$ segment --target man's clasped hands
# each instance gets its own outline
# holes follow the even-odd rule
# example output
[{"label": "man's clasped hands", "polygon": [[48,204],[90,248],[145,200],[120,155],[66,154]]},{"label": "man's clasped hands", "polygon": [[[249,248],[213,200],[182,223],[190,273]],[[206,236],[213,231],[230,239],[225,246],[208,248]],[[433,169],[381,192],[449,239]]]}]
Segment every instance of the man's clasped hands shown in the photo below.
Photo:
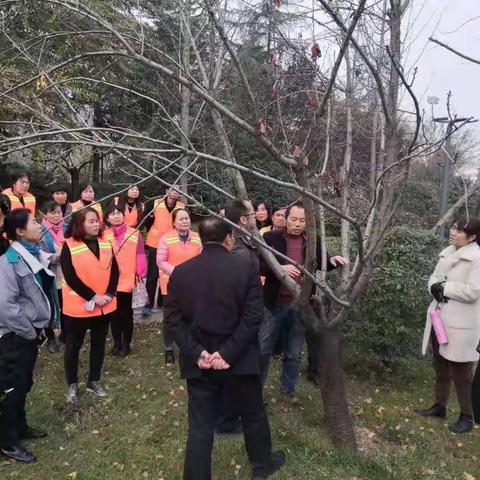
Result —
[{"label": "man's clasped hands", "polygon": [[215,352],[211,354],[205,350],[203,350],[197,362],[197,366],[201,369],[225,370],[230,368],[230,366],[222,357],[219,352]]}]

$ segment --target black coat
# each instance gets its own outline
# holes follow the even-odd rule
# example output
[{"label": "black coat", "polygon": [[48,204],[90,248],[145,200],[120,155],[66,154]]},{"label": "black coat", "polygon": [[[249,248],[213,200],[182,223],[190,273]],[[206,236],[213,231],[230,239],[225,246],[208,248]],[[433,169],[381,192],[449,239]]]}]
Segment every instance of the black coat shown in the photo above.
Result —
[{"label": "black coat", "polygon": [[206,244],[201,254],[175,268],[169,280],[168,293],[164,309],[165,326],[175,330],[175,338],[180,350],[180,363],[182,379],[201,377],[201,371],[197,366],[197,361],[203,349],[213,354],[216,350],[231,367],[228,371],[230,374],[245,375],[259,374],[260,357],[259,352],[258,330],[263,317],[263,305],[261,287],[258,271],[250,260],[242,256],[229,254],[223,246],[216,244]]},{"label": "black coat", "polygon": [[[260,259],[260,274],[266,278],[263,290],[263,294],[265,306],[269,309],[274,308],[278,301],[281,288],[281,284],[277,277],[262,257]],[[271,231],[264,234],[265,243],[283,255],[287,255],[287,241],[282,231]],[[322,258],[320,241],[317,241],[317,268],[321,267]],[[330,258],[327,253],[327,271],[337,268],[331,264]],[[283,259],[277,257],[278,262],[283,266],[289,263]],[[304,239],[303,247],[304,257],[306,254],[306,239]]]}]

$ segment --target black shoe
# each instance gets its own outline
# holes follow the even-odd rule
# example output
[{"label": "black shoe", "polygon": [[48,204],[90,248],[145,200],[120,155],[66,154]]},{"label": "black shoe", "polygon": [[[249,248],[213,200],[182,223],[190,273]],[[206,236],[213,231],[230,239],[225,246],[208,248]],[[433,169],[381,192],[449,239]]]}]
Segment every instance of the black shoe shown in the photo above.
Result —
[{"label": "black shoe", "polygon": [[416,413],[422,416],[429,417],[437,417],[442,419],[446,419],[447,418],[447,414],[446,407],[441,405],[435,404],[432,407],[428,408],[420,409],[416,409],[415,412]]},{"label": "black shoe", "polygon": [[456,423],[450,426],[449,429],[451,432],[459,434],[464,433],[470,432],[473,428],[474,423],[473,416],[467,414],[461,413]]},{"label": "black shoe", "polygon": [[17,444],[12,446],[1,448],[0,450],[2,454],[18,462],[25,463],[31,463],[36,461],[36,456],[31,452],[27,451],[21,444]]},{"label": "black shoe", "polygon": [[320,384],[319,379],[317,374],[310,372],[308,372],[306,377],[307,381],[318,387]]},{"label": "black shoe", "polygon": [[20,436],[21,439],[38,439],[46,437],[48,435],[47,432],[38,429],[34,429],[30,427],[27,427],[27,428]]},{"label": "black shoe", "polygon": [[129,345],[125,345],[120,349],[119,356],[120,356],[124,358],[130,354],[131,353],[131,349]]},{"label": "black shoe", "polygon": [[47,340],[47,342],[46,346],[48,351],[53,354],[59,352],[59,346],[55,338],[50,340]]},{"label": "black shoe", "polygon": [[121,356],[121,348],[120,344],[114,344],[111,351],[111,355],[114,356]]},{"label": "black shoe", "polygon": [[174,365],[175,363],[175,355],[173,350],[165,350],[165,363],[167,366],[170,365]]},{"label": "black shoe", "polygon": [[265,466],[253,465],[252,480],[264,480],[273,474],[285,465],[286,459],[284,452],[280,450],[272,453],[269,465]]}]

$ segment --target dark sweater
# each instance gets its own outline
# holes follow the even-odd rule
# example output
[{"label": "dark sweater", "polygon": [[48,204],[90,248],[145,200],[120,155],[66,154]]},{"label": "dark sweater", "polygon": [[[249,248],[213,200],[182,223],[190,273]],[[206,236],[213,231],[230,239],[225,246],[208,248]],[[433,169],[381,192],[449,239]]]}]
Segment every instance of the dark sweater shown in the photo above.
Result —
[{"label": "dark sweater", "polygon": [[[71,254],[68,246],[64,244],[61,254],[60,260],[61,266],[65,281],[76,293],[87,301],[90,301],[96,294],[93,290],[83,283],[77,274],[72,263]],[[119,268],[115,256],[112,256],[111,272],[106,294],[112,297],[115,296],[119,278]],[[86,239],[85,243],[92,253],[98,258],[100,256],[98,240],[96,237],[92,239]]]},{"label": "dark sweater", "polygon": [[[281,283],[262,257],[260,259],[260,274],[266,278],[265,284],[263,289],[263,293],[265,306],[269,309],[273,309],[278,302],[280,297]],[[268,245],[284,255],[288,255],[287,246],[287,240],[284,233],[281,231],[272,231],[264,234],[264,239],[267,245]],[[322,259],[321,256],[321,247],[320,242],[317,242],[317,266],[320,267]],[[327,253],[327,271],[337,268],[330,263],[330,258]],[[303,252],[303,258],[305,258],[306,250],[306,239],[303,238],[302,246]],[[286,265],[288,262],[282,259],[278,258],[277,259],[280,265]]]}]

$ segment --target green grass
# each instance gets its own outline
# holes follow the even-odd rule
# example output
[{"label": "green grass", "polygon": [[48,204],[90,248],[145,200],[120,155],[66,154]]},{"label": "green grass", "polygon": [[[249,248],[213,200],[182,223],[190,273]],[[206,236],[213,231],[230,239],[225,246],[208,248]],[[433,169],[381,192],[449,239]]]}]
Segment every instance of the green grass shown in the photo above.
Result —
[{"label": "green grass", "polygon": [[[0,479],[38,480],[65,479],[89,480],[180,479],[186,434],[186,391],[176,369],[166,369],[163,365],[160,325],[136,325],[134,353],[124,361],[107,355],[104,372],[104,380],[111,393],[110,397],[102,400],[83,392],[79,405],[72,409],[64,404],[65,389],[61,356],[42,352],[37,363],[36,383],[28,399],[27,411],[31,425],[48,429],[49,437],[27,444],[39,457],[35,465],[22,465],[0,460]],[[420,362],[408,385],[382,387],[349,378],[348,389],[360,450],[358,455],[333,450],[327,436],[317,390],[302,380],[298,386],[302,407],[292,407],[277,394],[276,383],[279,362],[274,362],[274,368],[266,389],[274,446],[287,451],[287,466],[273,478],[278,479],[380,480],[393,479],[428,479],[443,480],[480,478],[479,449],[480,429],[466,436],[455,436],[449,433],[445,422],[419,418],[412,413],[417,405],[429,405],[431,398],[431,372],[427,362]],[[250,471],[243,446],[243,438],[216,439],[214,454],[214,478],[218,480],[247,479]],[[83,350],[80,373],[84,379],[87,357]],[[452,420],[456,411],[449,414]]]}]

